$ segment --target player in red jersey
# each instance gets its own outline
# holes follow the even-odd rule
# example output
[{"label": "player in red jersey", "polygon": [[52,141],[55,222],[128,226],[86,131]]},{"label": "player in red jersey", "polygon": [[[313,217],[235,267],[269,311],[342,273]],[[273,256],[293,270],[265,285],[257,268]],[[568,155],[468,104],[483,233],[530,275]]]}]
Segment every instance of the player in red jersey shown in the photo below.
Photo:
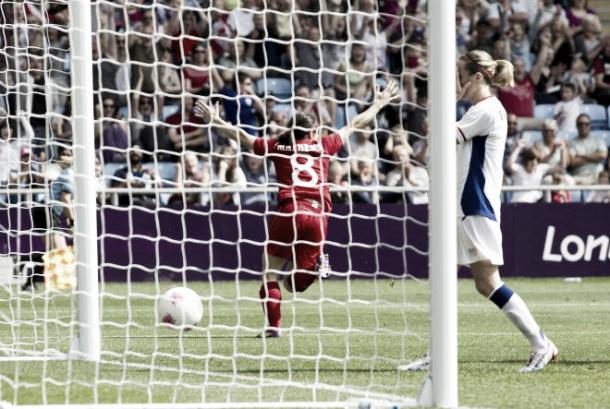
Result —
[{"label": "player in red jersey", "polygon": [[[214,108],[205,104],[202,100],[197,101],[194,113],[217,127],[219,133],[241,143],[242,149],[252,149],[255,154],[269,157],[275,165],[279,187],[278,208],[269,225],[269,238],[263,262],[265,272],[259,294],[268,320],[268,327],[262,335],[268,337],[281,337],[281,289],[278,282],[279,275],[284,276],[284,287],[290,292],[303,292],[320,276],[329,273],[328,258],[321,252],[326,237],[328,216],[332,207],[327,177],[330,158],[339,151],[354,131],[362,128],[374,119],[380,110],[400,97],[397,85],[391,80],[383,92],[378,91],[371,106],[353,119],[351,123],[333,134],[320,136],[320,128],[313,116],[298,111],[291,120],[287,132],[276,138],[255,137],[222,119],[219,114],[218,105]],[[294,273],[286,275],[286,270]]]}]

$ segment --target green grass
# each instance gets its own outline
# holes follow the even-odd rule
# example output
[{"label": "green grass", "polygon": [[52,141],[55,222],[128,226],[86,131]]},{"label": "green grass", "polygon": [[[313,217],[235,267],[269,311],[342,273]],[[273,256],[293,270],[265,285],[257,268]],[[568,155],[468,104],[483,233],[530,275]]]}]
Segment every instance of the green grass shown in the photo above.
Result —
[{"label": "green grass", "polygon": [[[348,284],[344,281],[327,281],[294,298],[284,293],[283,320],[287,335],[281,339],[262,340],[254,337],[263,324],[256,283],[194,283],[190,286],[203,296],[206,314],[199,329],[183,332],[154,325],[154,294],[172,287],[173,283],[147,284],[107,284],[103,288],[102,362],[97,364],[80,361],[0,362],[0,401],[22,404],[107,402],[146,402],[327,400],[346,400],[357,390],[368,389],[382,395],[415,397],[425,374],[398,372],[396,366],[414,359],[427,349],[427,284],[410,280],[394,282],[356,280]],[[560,348],[560,361],[541,373],[522,375],[516,372],[525,362],[529,352],[528,344],[496,307],[477,295],[470,280],[461,280],[459,284],[460,405],[472,407],[500,408],[610,408],[610,326],[610,279],[586,279],[581,283],[566,283],[559,279],[514,279],[506,282],[524,298],[546,333]],[[46,300],[43,292],[21,294],[19,301],[5,289],[0,289],[0,348],[10,344],[19,336],[21,349],[40,350],[45,347],[43,332],[48,334],[48,347],[67,351],[75,312],[71,296],[56,294]],[[44,310],[53,320],[44,325]],[[16,318],[20,319],[18,327],[10,324]],[[369,302],[383,299],[374,308]],[[316,383],[325,387],[311,388]]]}]

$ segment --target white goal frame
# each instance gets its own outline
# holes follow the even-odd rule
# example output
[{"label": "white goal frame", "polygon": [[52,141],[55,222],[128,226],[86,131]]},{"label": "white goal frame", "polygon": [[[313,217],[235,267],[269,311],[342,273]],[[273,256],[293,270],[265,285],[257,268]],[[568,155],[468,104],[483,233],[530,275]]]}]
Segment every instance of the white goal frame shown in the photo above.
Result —
[{"label": "white goal frame", "polygon": [[429,230],[429,268],[431,317],[430,322],[430,345],[431,367],[430,374],[423,386],[419,399],[419,405],[449,408],[458,407],[457,328],[457,241],[456,222],[457,218],[456,157],[456,94],[456,76],[454,67],[456,66],[455,12],[456,4],[455,0],[431,0],[428,4],[429,100],[430,145],[430,193],[428,226]]}]

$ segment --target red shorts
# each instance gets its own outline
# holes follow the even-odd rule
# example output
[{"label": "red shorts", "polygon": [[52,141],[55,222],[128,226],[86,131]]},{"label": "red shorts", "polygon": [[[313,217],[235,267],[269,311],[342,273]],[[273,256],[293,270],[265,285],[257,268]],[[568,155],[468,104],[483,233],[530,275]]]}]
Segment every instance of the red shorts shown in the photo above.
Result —
[{"label": "red shorts", "polygon": [[322,212],[322,206],[317,201],[297,201],[296,212],[294,202],[288,202],[279,205],[277,211],[283,214],[273,216],[269,228],[269,242],[266,247],[267,254],[293,261],[296,267],[301,270],[314,270],[326,236],[328,219]]}]

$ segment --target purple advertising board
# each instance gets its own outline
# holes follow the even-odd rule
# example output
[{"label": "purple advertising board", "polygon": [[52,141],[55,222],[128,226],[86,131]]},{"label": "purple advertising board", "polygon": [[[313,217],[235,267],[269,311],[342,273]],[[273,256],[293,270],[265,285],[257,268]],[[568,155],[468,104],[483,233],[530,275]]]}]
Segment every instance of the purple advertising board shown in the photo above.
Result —
[{"label": "purple advertising board", "polygon": [[[225,208],[211,212],[207,208],[187,209],[161,208],[157,210],[106,208],[98,213],[100,275],[107,281],[145,281],[155,279],[155,273],[160,279],[193,280],[258,278],[261,270],[261,257],[266,239],[266,220],[263,207],[245,209]],[[502,206],[502,224],[505,264],[501,271],[504,276],[552,277],[557,276],[600,276],[609,274],[610,204],[516,204]],[[329,253],[332,267],[338,276],[390,278],[407,274],[422,278],[427,276],[427,207],[384,204],[378,207],[369,205],[336,205],[329,220],[328,239],[325,250]],[[32,233],[29,214],[22,210],[21,233],[17,234],[17,210],[0,210],[0,248],[4,254],[17,252],[17,237],[21,238],[19,253],[44,250],[40,236]],[[468,276],[465,270],[459,274]]]}]

